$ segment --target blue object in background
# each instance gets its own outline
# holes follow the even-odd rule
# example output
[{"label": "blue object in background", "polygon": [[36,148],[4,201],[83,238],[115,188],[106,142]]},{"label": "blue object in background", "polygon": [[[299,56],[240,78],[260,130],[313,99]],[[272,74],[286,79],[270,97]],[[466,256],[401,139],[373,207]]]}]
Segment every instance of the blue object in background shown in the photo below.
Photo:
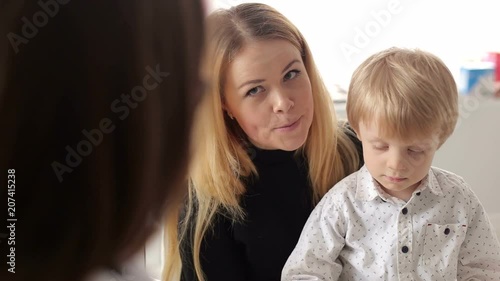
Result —
[{"label": "blue object in background", "polygon": [[460,72],[459,90],[460,94],[470,96],[479,96],[484,97],[493,96],[494,92],[494,73],[495,69],[494,64],[487,62],[476,62],[476,63],[465,65],[461,67]]}]

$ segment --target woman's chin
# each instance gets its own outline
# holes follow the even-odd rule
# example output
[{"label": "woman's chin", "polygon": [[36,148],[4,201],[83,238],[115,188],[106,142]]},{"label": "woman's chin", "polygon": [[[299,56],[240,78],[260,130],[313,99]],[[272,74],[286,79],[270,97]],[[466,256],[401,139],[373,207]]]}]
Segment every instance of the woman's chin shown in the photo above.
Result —
[{"label": "woman's chin", "polygon": [[307,139],[307,134],[302,134],[304,135],[290,137],[289,135],[285,138],[278,138],[270,140],[262,141],[261,142],[251,139],[250,138],[250,142],[257,147],[261,149],[268,150],[275,150],[294,151],[298,149],[304,145]]},{"label": "woman's chin", "polygon": [[298,149],[304,145],[306,141],[306,137],[303,138],[295,140],[287,140],[281,143],[279,149],[286,151],[294,151]]}]

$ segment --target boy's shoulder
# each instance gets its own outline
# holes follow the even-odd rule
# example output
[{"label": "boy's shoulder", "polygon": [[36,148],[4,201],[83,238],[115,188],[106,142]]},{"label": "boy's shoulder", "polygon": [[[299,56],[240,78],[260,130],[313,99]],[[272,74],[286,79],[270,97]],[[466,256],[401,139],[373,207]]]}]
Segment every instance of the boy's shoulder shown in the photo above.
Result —
[{"label": "boy's shoulder", "polygon": [[324,197],[328,199],[346,203],[345,199],[354,199],[358,186],[363,176],[362,167],[361,169],[352,173],[341,180],[337,183],[326,193]]},{"label": "boy's shoulder", "polygon": [[466,184],[465,180],[459,175],[447,170],[438,167],[432,166],[431,166],[430,170],[436,178],[437,179],[439,183],[446,184]]},{"label": "boy's shoulder", "polygon": [[452,193],[454,194],[458,193],[462,194],[466,196],[472,195],[472,191],[470,187],[464,179],[463,177],[452,172],[438,167],[432,166],[430,172],[435,180],[435,185],[436,183],[444,194],[448,194]]}]

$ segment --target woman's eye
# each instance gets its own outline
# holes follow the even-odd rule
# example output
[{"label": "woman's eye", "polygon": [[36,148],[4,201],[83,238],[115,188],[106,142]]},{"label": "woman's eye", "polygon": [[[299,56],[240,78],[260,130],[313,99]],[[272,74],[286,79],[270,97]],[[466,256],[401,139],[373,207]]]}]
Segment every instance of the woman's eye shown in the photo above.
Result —
[{"label": "woman's eye", "polygon": [[374,149],[384,151],[382,150],[387,150],[388,148],[388,146],[374,146]]},{"label": "woman's eye", "polygon": [[260,86],[256,86],[258,87],[255,87],[249,90],[245,95],[246,96],[252,96],[256,95],[262,91],[263,91],[263,88]]},{"label": "woman's eye", "polygon": [[298,70],[292,70],[288,72],[287,72],[284,77],[284,79],[285,81],[290,80],[294,78],[300,74],[300,71]]},{"label": "woman's eye", "polygon": [[422,153],[423,151],[423,150],[416,148],[411,148],[407,150],[411,153]]}]

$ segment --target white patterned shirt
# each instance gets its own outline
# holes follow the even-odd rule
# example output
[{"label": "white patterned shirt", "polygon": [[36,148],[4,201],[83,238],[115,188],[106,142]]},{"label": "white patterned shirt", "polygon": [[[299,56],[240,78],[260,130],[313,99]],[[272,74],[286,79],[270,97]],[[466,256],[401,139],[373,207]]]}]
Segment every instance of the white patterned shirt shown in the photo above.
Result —
[{"label": "white patterned shirt", "polygon": [[298,280],[434,280],[500,280],[500,245],[484,210],[476,196],[462,178],[450,172],[432,167],[426,177],[407,202],[389,195],[382,190],[364,166],[359,171],[352,174],[341,181],[325,195],[311,214],[305,225],[297,245],[286,263],[282,273],[281,281]]}]

